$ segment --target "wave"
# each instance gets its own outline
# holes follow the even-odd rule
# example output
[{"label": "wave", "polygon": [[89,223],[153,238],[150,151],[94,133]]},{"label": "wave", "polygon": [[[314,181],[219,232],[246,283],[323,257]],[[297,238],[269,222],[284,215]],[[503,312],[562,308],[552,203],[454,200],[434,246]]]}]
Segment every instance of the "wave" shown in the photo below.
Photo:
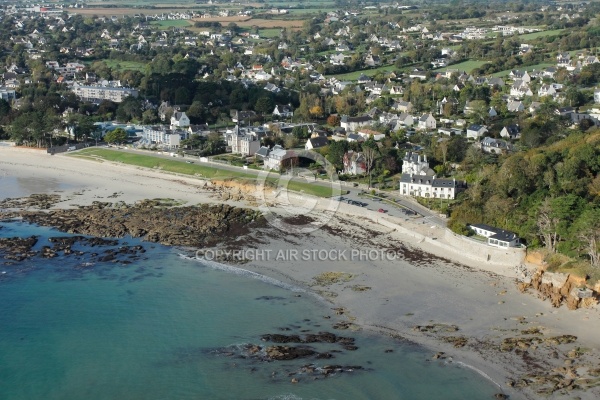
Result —
[{"label": "wave", "polygon": [[473,366],[460,361],[453,362],[463,367],[470,369],[474,371],[483,377],[497,386],[501,388],[503,386],[502,385],[492,379],[491,377],[481,370]]},{"label": "wave", "polygon": [[230,273],[241,276],[248,277],[294,292],[299,293],[308,293],[304,289],[255,272],[240,268],[220,263],[210,260],[200,259],[182,254],[179,254],[179,257],[184,259],[198,262],[210,268]]}]

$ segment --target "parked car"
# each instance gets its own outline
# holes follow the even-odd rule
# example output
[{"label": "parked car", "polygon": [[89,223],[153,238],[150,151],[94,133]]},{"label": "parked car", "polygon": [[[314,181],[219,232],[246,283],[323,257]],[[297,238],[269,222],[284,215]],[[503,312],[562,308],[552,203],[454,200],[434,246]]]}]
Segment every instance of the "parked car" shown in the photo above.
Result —
[{"label": "parked car", "polygon": [[384,208],[380,208],[379,207],[378,212],[383,213],[387,213],[387,210],[383,209]]}]

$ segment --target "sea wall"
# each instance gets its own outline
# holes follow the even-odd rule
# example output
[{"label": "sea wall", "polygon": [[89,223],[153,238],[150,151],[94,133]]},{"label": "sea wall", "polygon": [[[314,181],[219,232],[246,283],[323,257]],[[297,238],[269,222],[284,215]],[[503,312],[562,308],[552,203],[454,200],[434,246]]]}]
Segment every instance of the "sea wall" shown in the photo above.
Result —
[{"label": "sea wall", "polygon": [[360,209],[344,204],[340,204],[339,212],[354,216],[365,217],[373,222],[394,230],[404,236],[412,237],[420,243],[423,250],[427,251],[429,246],[433,252],[438,253],[434,249],[441,250],[447,254],[448,258],[453,259],[453,255],[463,257],[478,263],[484,264],[489,267],[495,266],[504,267],[502,273],[506,275],[506,267],[516,267],[525,261],[526,248],[511,248],[501,249],[464,237],[455,234],[448,229],[439,227],[423,232],[429,225],[423,224],[424,229],[411,229],[410,225],[416,223],[409,218],[404,219],[394,217],[370,210]]}]

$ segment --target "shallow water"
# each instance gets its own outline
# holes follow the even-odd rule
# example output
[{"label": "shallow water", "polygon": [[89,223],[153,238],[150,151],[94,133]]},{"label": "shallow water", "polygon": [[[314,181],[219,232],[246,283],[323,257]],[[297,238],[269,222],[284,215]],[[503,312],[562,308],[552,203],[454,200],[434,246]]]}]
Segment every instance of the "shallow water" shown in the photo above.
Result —
[{"label": "shallow water", "polygon": [[72,185],[62,182],[58,179],[50,178],[26,177],[18,177],[6,175],[0,171],[0,200],[7,198],[13,198],[29,196],[33,194],[45,193],[50,194],[54,192],[61,192],[66,190],[72,188]]},{"label": "shallow water", "polygon": [[[337,321],[328,304],[297,288],[234,268],[215,269],[195,260],[182,259],[174,249],[128,239],[119,243],[142,244],[147,251],[129,265],[108,262],[89,265],[92,251],[101,252],[104,248],[79,247],[87,254],[63,256],[47,260],[38,257],[12,265],[0,265],[0,399],[11,399],[270,399],[488,399],[499,390],[496,386],[471,370],[457,364],[430,360],[432,353],[414,345],[365,333],[333,330],[331,325]],[[229,356],[218,350],[225,347],[235,352],[236,346],[251,343],[262,345],[260,335],[269,333],[302,334],[303,329],[312,332],[327,331],[356,338],[357,351],[347,351],[334,344],[315,345],[319,351],[343,350],[328,360],[297,360],[267,363]],[[293,385],[287,373],[311,362],[320,367],[329,364],[359,365],[367,370],[339,373],[324,379],[315,380],[306,375],[294,375],[300,382]],[[48,243],[47,237],[65,235],[48,229],[13,222],[0,224],[0,237],[40,235],[39,248]]]}]

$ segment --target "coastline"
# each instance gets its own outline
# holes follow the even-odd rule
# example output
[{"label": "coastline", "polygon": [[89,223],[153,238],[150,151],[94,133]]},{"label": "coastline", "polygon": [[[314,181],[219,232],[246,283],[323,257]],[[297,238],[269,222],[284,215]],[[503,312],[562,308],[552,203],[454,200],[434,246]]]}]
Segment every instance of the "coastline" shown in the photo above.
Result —
[{"label": "coastline", "polygon": [[[451,252],[376,223],[359,213],[346,214],[349,208],[342,208],[324,228],[305,235],[300,234],[260,236],[259,247],[267,247],[274,251],[295,249],[299,252],[312,249],[396,249],[401,256],[398,260],[373,259],[353,260],[256,260],[234,266],[271,277],[317,294],[331,303],[332,307],[343,307],[351,329],[359,327],[376,333],[400,337],[423,346],[435,353],[444,352],[445,362],[451,358],[479,371],[501,386],[501,391],[515,398],[537,398],[535,392],[508,387],[506,381],[529,372],[522,356],[511,352],[503,353],[495,349],[501,341],[531,327],[540,327],[545,336],[572,334],[579,337],[577,345],[589,349],[588,359],[597,359],[600,341],[595,334],[600,328],[598,308],[569,311],[564,307],[557,309],[530,294],[522,294],[517,289],[508,266],[486,266],[477,261],[461,255],[461,249]],[[186,205],[217,202],[251,209],[243,200],[221,200],[203,181],[129,166],[34,153],[19,149],[0,148],[0,176],[54,180],[67,185],[67,189],[49,185],[49,194],[60,194],[64,200],[56,204],[56,208],[69,209],[104,201],[132,203],[150,198],[172,198]],[[597,398],[600,393],[596,389],[565,393],[556,392],[547,398]],[[549,368],[564,366],[563,357],[552,358],[548,355],[554,350],[540,345],[532,356],[548,358]],[[314,278],[322,273],[339,272],[352,275],[327,284],[316,284]],[[434,328],[456,326],[455,333],[414,330],[415,326],[426,326],[440,323]],[[451,336],[467,337],[467,344],[460,348],[442,338]],[[406,227],[422,235],[432,231],[432,227],[406,223]],[[557,347],[561,354],[570,351],[576,345],[564,344]],[[243,247],[245,243],[231,243]]]}]

